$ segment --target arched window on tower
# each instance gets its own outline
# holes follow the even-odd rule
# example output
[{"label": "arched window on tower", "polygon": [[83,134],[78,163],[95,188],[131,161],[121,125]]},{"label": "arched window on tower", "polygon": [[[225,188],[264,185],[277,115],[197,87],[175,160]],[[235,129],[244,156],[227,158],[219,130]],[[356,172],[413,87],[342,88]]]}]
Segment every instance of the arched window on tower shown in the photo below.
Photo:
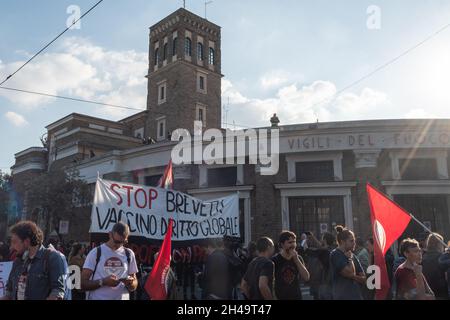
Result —
[{"label": "arched window on tower", "polygon": [[189,56],[191,56],[192,50],[192,42],[190,38],[188,37],[186,37],[185,40],[185,54]]},{"label": "arched window on tower", "polygon": [[159,48],[157,48],[154,53],[154,64],[157,65],[159,64]]},{"label": "arched window on tower", "polygon": [[167,56],[168,44],[166,44],[168,43],[164,44],[163,55],[163,61],[167,59]]},{"label": "arched window on tower", "polygon": [[172,54],[174,57],[177,53],[177,43],[178,41],[177,40],[179,39],[175,38],[174,37],[172,44]]},{"label": "arched window on tower", "polygon": [[204,59],[203,46],[203,44],[199,42],[197,45],[197,59],[201,61]]},{"label": "arched window on tower", "polygon": [[214,65],[215,63],[215,51],[214,49],[210,47],[209,50],[209,63],[210,65]]}]

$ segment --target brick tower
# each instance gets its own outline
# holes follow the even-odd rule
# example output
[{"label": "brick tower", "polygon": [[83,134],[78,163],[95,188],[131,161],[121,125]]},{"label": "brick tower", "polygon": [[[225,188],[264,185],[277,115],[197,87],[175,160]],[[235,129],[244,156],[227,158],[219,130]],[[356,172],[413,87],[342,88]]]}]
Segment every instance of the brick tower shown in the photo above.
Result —
[{"label": "brick tower", "polygon": [[178,128],[183,128],[193,132],[194,120],[202,120],[204,128],[221,128],[221,52],[220,48],[221,34],[220,27],[180,7],[179,9],[150,28],[149,66],[147,108],[149,112],[146,129],[146,135],[160,141],[168,139],[168,134]]}]

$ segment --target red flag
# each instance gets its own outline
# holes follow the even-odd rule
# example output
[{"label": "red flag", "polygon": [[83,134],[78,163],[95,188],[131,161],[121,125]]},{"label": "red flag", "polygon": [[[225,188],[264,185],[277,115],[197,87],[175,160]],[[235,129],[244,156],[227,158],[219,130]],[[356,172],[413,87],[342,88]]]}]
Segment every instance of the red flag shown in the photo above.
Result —
[{"label": "red flag", "polygon": [[390,287],[390,283],[388,278],[385,260],[385,254],[391,246],[402,234],[408,225],[411,219],[409,214],[397,204],[369,184],[367,184],[367,190],[371,214],[371,219],[374,244],[374,256],[375,264],[381,269],[381,289],[376,290],[376,300],[381,300],[385,299]]},{"label": "red flag", "polygon": [[173,177],[172,160],[170,160],[167,166],[163,175],[160,179],[158,183],[158,187],[168,189],[172,189],[173,187]]},{"label": "red flag", "polygon": [[144,287],[151,300],[166,300],[168,292],[168,278],[170,266],[171,258],[171,246],[172,226],[174,220],[170,219],[168,229],[166,234],[160,251],[156,261],[152,269],[151,273],[146,282]]}]

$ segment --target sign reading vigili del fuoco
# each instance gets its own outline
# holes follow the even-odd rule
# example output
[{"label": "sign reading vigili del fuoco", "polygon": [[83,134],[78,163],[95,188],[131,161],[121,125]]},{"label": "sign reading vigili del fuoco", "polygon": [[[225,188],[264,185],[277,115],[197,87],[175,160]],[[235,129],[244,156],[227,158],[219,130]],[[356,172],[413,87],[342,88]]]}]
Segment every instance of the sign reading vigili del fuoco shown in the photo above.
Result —
[{"label": "sign reading vigili del fuoco", "polygon": [[405,132],[401,133],[397,132],[374,132],[372,133],[350,134],[332,134],[310,135],[287,137],[280,137],[280,152],[290,152],[320,150],[337,150],[370,149],[409,148],[418,146],[423,147],[450,147],[450,132],[412,132],[414,133]]}]

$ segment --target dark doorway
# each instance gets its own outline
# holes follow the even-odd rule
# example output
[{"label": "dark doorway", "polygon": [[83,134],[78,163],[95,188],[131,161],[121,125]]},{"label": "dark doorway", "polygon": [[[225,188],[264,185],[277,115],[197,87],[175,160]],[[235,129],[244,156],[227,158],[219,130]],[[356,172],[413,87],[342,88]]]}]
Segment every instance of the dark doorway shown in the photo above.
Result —
[{"label": "dark doorway", "polygon": [[[394,200],[402,207],[413,215],[433,231],[442,234],[446,239],[449,235],[449,218],[447,200],[446,195],[395,195]],[[403,234],[400,239],[408,237],[417,239],[423,237],[425,233],[423,228],[416,222],[412,220]]]}]

